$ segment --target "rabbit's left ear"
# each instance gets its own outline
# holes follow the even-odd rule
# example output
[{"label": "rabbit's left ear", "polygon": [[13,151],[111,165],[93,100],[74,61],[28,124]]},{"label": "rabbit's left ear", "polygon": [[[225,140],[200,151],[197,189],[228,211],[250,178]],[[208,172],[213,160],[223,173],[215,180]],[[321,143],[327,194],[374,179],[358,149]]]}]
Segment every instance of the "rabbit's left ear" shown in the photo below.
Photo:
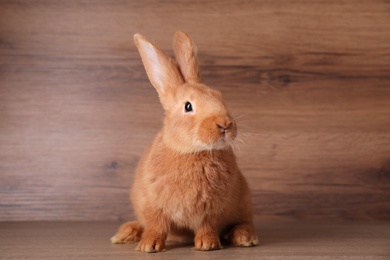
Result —
[{"label": "rabbit's left ear", "polygon": [[201,83],[201,78],[198,64],[197,55],[197,50],[195,45],[189,35],[183,32],[179,31],[175,33],[173,40],[173,47],[175,55],[177,61],[182,75],[185,81],[189,83]]},{"label": "rabbit's left ear", "polygon": [[161,49],[139,34],[134,34],[134,40],[137,47],[141,56],[142,60],[149,79],[152,84],[155,88],[159,94],[161,102],[165,105],[163,101],[179,86],[184,83],[184,81],[178,67],[177,63],[163,52]]}]

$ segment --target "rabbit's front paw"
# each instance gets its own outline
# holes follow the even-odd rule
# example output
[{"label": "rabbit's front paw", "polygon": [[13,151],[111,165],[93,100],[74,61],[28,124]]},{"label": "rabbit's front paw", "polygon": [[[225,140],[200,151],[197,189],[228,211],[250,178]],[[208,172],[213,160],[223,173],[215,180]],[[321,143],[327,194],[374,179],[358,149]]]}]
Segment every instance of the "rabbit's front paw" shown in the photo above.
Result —
[{"label": "rabbit's front paw", "polygon": [[143,234],[142,238],[137,247],[136,250],[139,251],[150,253],[165,251],[165,240],[162,236],[149,232]]},{"label": "rabbit's front paw", "polygon": [[196,250],[200,250],[205,251],[222,249],[223,248],[221,245],[220,240],[217,234],[213,234],[208,233],[204,234],[197,234],[194,241]]},{"label": "rabbit's front paw", "polygon": [[253,228],[247,225],[236,225],[232,230],[230,234],[230,239],[231,243],[235,246],[249,247],[258,245],[258,239],[254,231],[253,232]]}]

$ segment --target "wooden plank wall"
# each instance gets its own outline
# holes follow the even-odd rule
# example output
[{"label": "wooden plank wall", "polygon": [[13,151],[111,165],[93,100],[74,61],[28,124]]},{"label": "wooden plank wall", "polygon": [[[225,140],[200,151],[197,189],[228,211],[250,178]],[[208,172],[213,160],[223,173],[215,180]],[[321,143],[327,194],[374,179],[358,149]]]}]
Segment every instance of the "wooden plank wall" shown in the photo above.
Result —
[{"label": "wooden plank wall", "polygon": [[171,40],[175,30],[186,30],[198,45],[200,62],[205,83],[223,92],[227,103],[239,120],[243,143],[237,151],[240,166],[249,182],[253,193],[255,214],[259,217],[272,218],[359,220],[373,219],[390,220],[390,2],[385,0],[315,1],[308,0],[216,1],[179,1],[73,0],[61,1],[39,0],[0,0],[0,220],[123,220],[132,217],[128,196],[128,190],[136,164],[143,150],[161,126],[163,115],[156,93],[148,81],[132,39],[134,33],[139,32],[147,36],[172,55]]}]

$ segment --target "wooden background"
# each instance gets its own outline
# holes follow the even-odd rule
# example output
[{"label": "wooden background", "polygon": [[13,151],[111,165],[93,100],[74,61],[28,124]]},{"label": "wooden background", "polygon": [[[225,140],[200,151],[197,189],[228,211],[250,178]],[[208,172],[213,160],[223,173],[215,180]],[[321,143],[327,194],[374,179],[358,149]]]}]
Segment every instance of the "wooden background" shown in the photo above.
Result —
[{"label": "wooden background", "polygon": [[125,220],[132,216],[128,195],[128,190],[136,164],[143,150],[161,126],[163,113],[156,94],[147,78],[132,39],[134,33],[141,32],[172,55],[171,39],[175,30],[184,30],[192,36],[199,49],[199,58],[205,83],[223,92],[227,103],[240,122],[241,136],[245,143],[237,153],[240,166],[251,186],[255,213],[260,218],[363,220],[371,219],[390,220],[390,0],[357,1],[268,0],[258,1],[164,1],[86,0],[82,1],[18,0],[0,0],[0,220]]}]

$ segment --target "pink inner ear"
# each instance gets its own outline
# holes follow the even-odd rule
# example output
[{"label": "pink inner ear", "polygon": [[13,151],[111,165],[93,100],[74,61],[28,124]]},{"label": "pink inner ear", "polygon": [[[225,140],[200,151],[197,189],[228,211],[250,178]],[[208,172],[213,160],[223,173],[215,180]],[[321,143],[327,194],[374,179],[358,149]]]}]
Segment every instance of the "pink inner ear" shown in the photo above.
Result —
[{"label": "pink inner ear", "polygon": [[157,53],[154,47],[149,43],[145,43],[145,42],[141,44],[143,45],[145,54],[148,60],[147,63],[146,67],[148,74],[149,77],[153,85],[161,91],[163,92],[164,90],[163,85],[164,87],[164,78],[162,65]]}]

